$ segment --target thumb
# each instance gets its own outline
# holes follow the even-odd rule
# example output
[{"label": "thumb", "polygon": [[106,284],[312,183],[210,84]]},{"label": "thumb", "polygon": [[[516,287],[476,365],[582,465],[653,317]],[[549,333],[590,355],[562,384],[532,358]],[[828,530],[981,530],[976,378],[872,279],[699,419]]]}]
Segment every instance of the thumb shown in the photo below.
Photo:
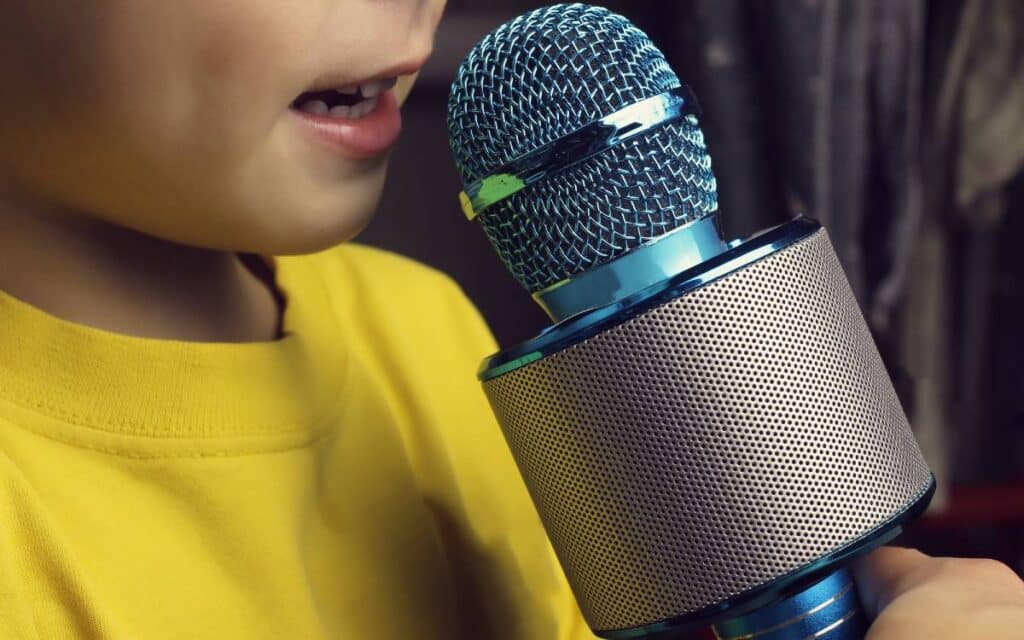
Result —
[{"label": "thumb", "polygon": [[869,617],[873,619],[894,599],[927,579],[932,558],[917,550],[897,547],[881,547],[853,564],[852,568],[864,608]]},{"label": "thumb", "polygon": [[968,637],[1020,637],[1019,632],[1024,626],[1024,582],[1007,566],[994,560],[955,558],[934,558],[910,549],[883,547],[854,563],[853,568],[866,614],[874,620],[868,637],[874,640],[891,640],[909,638],[928,638],[932,640],[961,640]]}]

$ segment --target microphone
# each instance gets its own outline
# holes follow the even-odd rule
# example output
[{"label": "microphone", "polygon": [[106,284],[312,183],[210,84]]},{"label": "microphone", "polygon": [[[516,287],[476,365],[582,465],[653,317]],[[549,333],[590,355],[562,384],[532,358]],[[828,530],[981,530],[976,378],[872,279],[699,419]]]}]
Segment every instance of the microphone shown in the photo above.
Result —
[{"label": "microphone", "polygon": [[847,564],[894,537],[928,505],[936,483],[919,449],[825,229],[803,216],[740,240],[726,241],[720,229],[715,180],[699,124],[700,106],[647,36],[624,18],[603,8],[572,4],[542,8],[514,19],[488,35],[466,56],[453,83],[448,106],[449,141],[464,188],[459,200],[467,217],[478,222],[509,271],[547,312],[553,323],[535,337],[485,358],[478,375],[588,625],[606,638],[670,637],[709,624],[721,640],[861,639],[869,626]]}]

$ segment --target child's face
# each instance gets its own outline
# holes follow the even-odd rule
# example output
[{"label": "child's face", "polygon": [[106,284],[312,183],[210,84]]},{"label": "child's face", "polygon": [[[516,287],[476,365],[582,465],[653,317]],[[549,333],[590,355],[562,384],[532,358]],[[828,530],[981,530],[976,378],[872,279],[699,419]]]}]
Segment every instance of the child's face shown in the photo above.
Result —
[{"label": "child's face", "polygon": [[[355,84],[396,68],[412,69],[428,55],[445,0],[87,0],[8,0],[0,20],[0,80],[6,95],[0,104],[0,190],[42,201],[173,241],[221,250],[284,254],[315,251],[352,237],[366,224],[375,207],[385,177],[386,153],[363,160],[319,141],[289,104],[325,76],[336,86]],[[394,90],[402,99],[411,85],[412,75],[403,76]]]}]

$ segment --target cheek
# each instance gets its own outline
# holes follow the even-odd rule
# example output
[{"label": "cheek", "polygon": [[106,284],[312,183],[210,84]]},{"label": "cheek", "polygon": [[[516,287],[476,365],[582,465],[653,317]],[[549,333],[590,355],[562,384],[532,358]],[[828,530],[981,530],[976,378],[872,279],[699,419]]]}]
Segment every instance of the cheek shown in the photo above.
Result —
[{"label": "cheek", "polygon": [[[197,45],[188,62],[188,73],[200,100],[196,106],[200,123],[230,121],[238,128],[253,127],[265,134],[286,111],[292,99],[303,89],[308,77],[318,27],[323,21],[322,2],[285,3],[276,0],[268,2],[189,0],[202,4],[205,19],[196,36]],[[244,144],[244,140],[228,140],[229,143]],[[238,134],[254,134],[259,132],[245,131]],[[250,140],[264,138],[265,136],[252,136]]]},{"label": "cheek", "polygon": [[84,116],[99,90],[93,83],[104,75],[105,67],[102,56],[94,54],[93,46],[104,29],[102,12],[89,10],[89,3],[68,3],[51,0],[12,0],[4,3],[0,15],[0,79],[6,95],[0,106],[0,133],[9,144],[23,133],[58,121],[62,116],[77,112]]},{"label": "cheek", "polygon": [[[258,144],[287,108],[309,65],[306,49],[320,20],[320,2],[287,3],[276,0],[176,0],[172,2],[140,2],[136,0],[93,0],[100,3],[96,23],[91,30],[74,25],[56,31],[55,45],[47,48],[55,57],[66,57],[75,67],[66,73],[74,82],[57,82],[49,102],[70,106],[57,120],[129,146],[140,143],[157,155],[214,162],[236,158]],[[82,61],[92,61],[89,69]]]}]

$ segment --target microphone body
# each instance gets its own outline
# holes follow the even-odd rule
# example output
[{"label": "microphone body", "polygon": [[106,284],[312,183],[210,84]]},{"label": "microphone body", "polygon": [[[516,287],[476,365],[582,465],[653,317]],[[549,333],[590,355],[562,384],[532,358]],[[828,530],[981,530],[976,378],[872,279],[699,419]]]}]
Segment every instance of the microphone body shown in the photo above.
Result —
[{"label": "microphone body", "polygon": [[[626,638],[722,622],[720,638],[746,637],[757,620],[772,620],[772,627],[829,602],[796,622],[846,626],[844,634],[866,624],[848,575],[830,576],[849,560],[889,540],[927,505],[935,483],[914,439],[880,357],[824,229],[808,219],[796,219],[625,300],[600,321],[579,317],[487,359],[479,375],[588,622],[600,636]],[[810,602],[814,605],[784,619],[764,613],[744,625],[737,620],[774,602],[787,611]],[[803,626],[786,631],[801,634],[764,637],[806,638]]]},{"label": "microphone body", "polygon": [[859,640],[868,628],[847,563],[892,538],[926,507],[935,486],[825,229],[802,217],[742,240],[725,241],[718,225],[716,185],[698,122],[700,107],[644,33],[608,10],[576,4],[541,8],[498,28],[473,49],[459,70],[449,102],[449,138],[466,190],[459,196],[466,216],[479,222],[510,271],[548,313],[554,323],[536,337],[486,358],[478,374],[583,613],[594,633],[607,638],[669,637],[694,627],[711,625],[722,640]]}]

